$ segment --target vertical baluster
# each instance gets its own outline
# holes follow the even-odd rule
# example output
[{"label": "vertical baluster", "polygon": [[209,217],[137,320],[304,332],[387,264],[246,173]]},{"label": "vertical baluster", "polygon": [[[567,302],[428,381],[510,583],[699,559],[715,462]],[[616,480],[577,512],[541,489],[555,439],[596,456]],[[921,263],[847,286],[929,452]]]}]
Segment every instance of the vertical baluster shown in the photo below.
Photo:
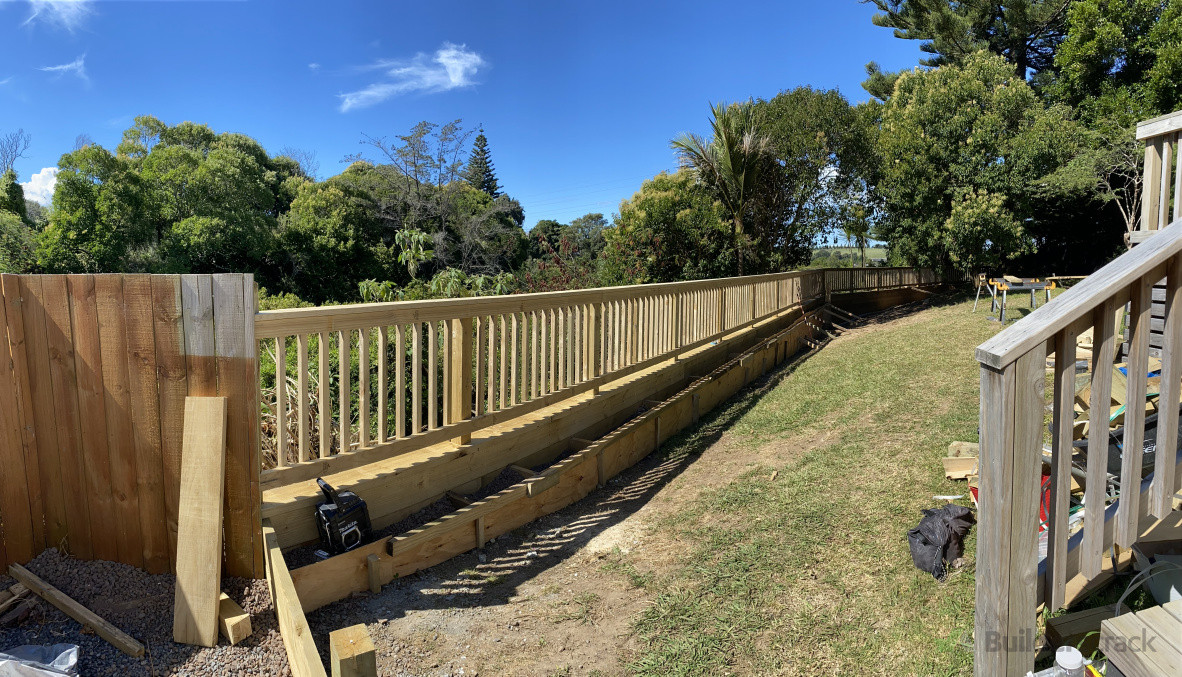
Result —
[{"label": "vertical baluster", "polygon": [[330,379],[329,368],[330,354],[329,334],[321,331],[318,336],[318,397],[319,457],[324,458],[330,455],[332,423],[332,399],[330,389]]},{"label": "vertical baluster", "polygon": [[1103,522],[1106,495],[1109,416],[1111,403],[1111,387],[1115,345],[1115,317],[1117,310],[1117,299],[1111,298],[1093,312],[1093,319],[1095,350],[1093,354],[1088,447],[1087,452],[1087,486],[1085,490],[1086,517],[1081,555],[1081,570],[1089,579],[1099,574],[1102,562]]},{"label": "vertical baluster", "polygon": [[529,321],[529,352],[530,352],[528,381],[530,386],[529,398],[533,399],[538,397],[538,392],[540,384],[540,380],[538,375],[539,353],[541,347],[539,335],[541,329],[539,324],[537,311],[531,311]]},{"label": "vertical baluster", "polygon": [[359,426],[358,441],[360,447],[368,447],[370,442],[370,372],[369,345],[371,333],[369,328],[358,329],[359,349]]},{"label": "vertical baluster", "polygon": [[548,313],[543,316],[544,331],[547,331],[546,344],[549,361],[548,360],[547,378],[548,388],[546,392],[554,392],[556,388],[556,368],[557,364],[556,331],[557,327],[556,320],[556,314],[554,309],[549,309]]},{"label": "vertical baluster", "polygon": [[276,355],[275,372],[276,450],[278,467],[285,467],[287,463],[287,437],[286,366],[286,337],[281,336],[275,339]]},{"label": "vertical baluster", "polygon": [[[515,311],[510,317],[510,329],[511,333],[510,342],[510,373],[509,406],[516,405],[519,400],[520,384],[518,376],[518,365],[519,361],[518,338],[519,334],[518,321],[518,315]],[[502,396],[502,402],[504,403],[506,397]]]},{"label": "vertical baluster", "polygon": [[412,327],[412,357],[410,366],[412,377],[412,429],[411,434],[418,434],[423,432],[423,417],[422,376],[424,369],[422,345],[422,322],[413,322]]},{"label": "vertical baluster", "polygon": [[1182,131],[1175,136],[1175,158],[1176,166],[1175,170],[1174,197],[1174,205],[1172,215],[1174,220],[1182,219]]},{"label": "vertical baluster", "polygon": [[475,342],[474,346],[475,352],[475,376],[474,395],[475,415],[482,415],[486,411],[484,407],[485,379],[486,375],[485,370],[486,360],[491,364],[488,354],[485,349],[485,337],[486,329],[482,318],[478,316],[474,319]]},{"label": "vertical baluster", "polygon": [[1159,194],[1159,213],[1158,218],[1159,228],[1163,228],[1171,222],[1170,199],[1172,165],[1174,145],[1170,136],[1162,136],[1161,141],[1161,170]]},{"label": "vertical baluster", "polygon": [[298,420],[297,429],[299,437],[298,448],[298,459],[301,463],[309,461],[308,402],[309,398],[308,385],[308,334],[297,334],[298,400]]},{"label": "vertical baluster", "polygon": [[427,424],[428,430],[434,430],[439,428],[441,404],[438,395],[439,349],[438,322],[433,320],[427,323],[428,333],[428,361]]},{"label": "vertical baluster", "polygon": [[567,335],[567,324],[569,317],[565,308],[558,308],[555,312],[556,323],[555,327],[557,336],[555,343],[557,347],[557,371],[552,380],[556,384],[555,389],[559,390],[565,387],[565,377],[567,362],[567,353],[569,346]]},{"label": "vertical baluster", "polygon": [[376,351],[378,371],[378,398],[377,443],[385,443],[388,439],[388,372],[387,361],[388,329],[387,325],[380,325],[377,330],[377,340]]},{"label": "vertical baluster", "polygon": [[1073,449],[1076,343],[1080,330],[1078,323],[1058,333],[1054,339],[1055,365],[1052,424],[1052,457],[1050,506],[1048,517],[1048,559],[1045,597],[1050,601],[1049,608],[1058,609],[1063,605],[1065,594],[1068,535],[1067,522],[1069,514],[1070,474]]},{"label": "vertical baluster", "polygon": [[[486,412],[496,411],[495,401],[496,371],[495,367],[496,361],[496,348],[495,339],[496,337],[495,318],[489,315],[487,327],[487,352],[488,356],[487,375]],[[503,324],[503,315],[501,320]]]},{"label": "vertical baluster", "polygon": [[407,436],[405,417],[406,411],[406,385],[405,381],[406,365],[405,340],[405,325],[400,322],[395,327],[395,393],[394,404],[396,408],[395,415],[395,439],[401,439]]},{"label": "vertical baluster", "polygon": [[451,377],[452,371],[451,365],[454,354],[451,326],[451,321],[444,321],[440,339],[442,343],[440,375],[441,380],[439,384],[440,394],[440,408],[439,417],[442,425],[447,425],[453,423],[451,416],[451,393],[452,381]]},{"label": "vertical baluster", "polygon": [[1129,356],[1127,364],[1127,390],[1119,503],[1114,533],[1115,542],[1123,547],[1130,547],[1139,537],[1138,521],[1144,511],[1139,499],[1142,473],[1145,411],[1149,349],[1152,315],[1152,287],[1160,275],[1151,275],[1143,278],[1130,289],[1131,305],[1129,320]]},{"label": "vertical baluster", "polygon": [[341,330],[337,332],[338,336],[338,400],[339,428],[338,453],[345,453],[350,450],[351,442],[351,345],[351,332]]},{"label": "vertical baluster", "polygon": [[1179,417],[1172,415],[1179,403],[1179,387],[1182,376],[1182,286],[1182,254],[1171,259],[1168,265],[1165,310],[1165,321],[1162,356],[1161,392],[1159,398],[1159,411],[1157,449],[1168,451],[1156,453],[1154,476],[1151,486],[1149,511],[1154,517],[1165,518],[1172,509],[1172,497],[1175,492],[1176,454],[1168,452],[1177,449]]},{"label": "vertical baluster", "polygon": [[[507,374],[508,376],[507,364],[509,360],[509,355],[507,354],[508,342],[506,334],[507,327],[506,316],[501,314],[500,319],[500,348],[499,393],[499,409],[504,409],[509,406],[507,398]],[[508,386],[511,390],[513,381],[509,379]],[[514,332],[516,324],[514,320],[513,325]],[[516,364],[515,359],[512,363]]]}]

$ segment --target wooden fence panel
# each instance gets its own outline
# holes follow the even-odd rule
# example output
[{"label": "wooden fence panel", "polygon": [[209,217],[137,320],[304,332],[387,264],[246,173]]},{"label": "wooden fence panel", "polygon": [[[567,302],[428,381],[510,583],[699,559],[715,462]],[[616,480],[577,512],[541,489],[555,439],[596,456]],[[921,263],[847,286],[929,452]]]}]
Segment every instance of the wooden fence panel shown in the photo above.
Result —
[{"label": "wooden fence panel", "polygon": [[75,557],[125,562],[158,574],[174,568],[184,396],[191,394],[225,394],[231,398],[231,423],[226,480],[226,574],[261,577],[263,570],[258,475],[258,363],[254,337],[255,287],[250,275],[82,275],[0,275],[0,468],[0,563],[26,562],[47,546],[60,546]]}]

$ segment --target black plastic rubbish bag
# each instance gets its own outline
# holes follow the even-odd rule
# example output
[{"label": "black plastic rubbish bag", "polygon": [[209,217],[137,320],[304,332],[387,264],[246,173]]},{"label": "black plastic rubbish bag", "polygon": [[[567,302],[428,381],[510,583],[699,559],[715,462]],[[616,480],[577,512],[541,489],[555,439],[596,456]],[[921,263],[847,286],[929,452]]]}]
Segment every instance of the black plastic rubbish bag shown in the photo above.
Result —
[{"label": "black plastic rubbish bag", "polygon": [[950,504],[938,509],[928,509],[921,511],[924,516],[918,526],[908,531],[909,547],[915,566],[921,570],[929,572],[938,580],[943,580],[946,573],[946,562],[951,562],[961,557],[964,549],[963,542],[965,536],[976,522],[974,515],[968,507]]}]

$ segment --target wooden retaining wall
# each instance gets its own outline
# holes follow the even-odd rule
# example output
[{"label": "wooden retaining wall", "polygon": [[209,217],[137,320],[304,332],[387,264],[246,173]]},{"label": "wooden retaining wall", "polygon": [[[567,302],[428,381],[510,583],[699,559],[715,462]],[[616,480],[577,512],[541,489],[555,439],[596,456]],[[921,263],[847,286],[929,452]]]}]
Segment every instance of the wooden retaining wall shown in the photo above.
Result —
[{"label": "wooden retaining wall", "polygon": [[500,492],[400,536],[383,539],[353,551],[290,572],[303,609],[306,613],[370,587],[370,569],[382,584],[426,568],[483,545],[488,540],[576,502],[613,477],[641,460],[680,430],[698,420],[699,416],[727,399],[752,380],[798,353],[806,344],[805,339],[819,334],[820,310],[810,311],[785,327],[791,316],[770,319],[753,330],[774,336],[759,339],[749,350],[732,358],[636,418],[538,474]]},{"label": "wooden retaining wall", "polygon": [[47,547],[60,547],[75,557],[123,562],[156,573],[173,571],[176,549],[181,439],[186,395],[228,397],[230,411],[224,511],[225,573],[236,576],[261,577],[264,571],[260,517],[258,442],[258,363],[254,337],[255,287],[252,275],[5,275],[0,280],[0,564],[26,562]]}]

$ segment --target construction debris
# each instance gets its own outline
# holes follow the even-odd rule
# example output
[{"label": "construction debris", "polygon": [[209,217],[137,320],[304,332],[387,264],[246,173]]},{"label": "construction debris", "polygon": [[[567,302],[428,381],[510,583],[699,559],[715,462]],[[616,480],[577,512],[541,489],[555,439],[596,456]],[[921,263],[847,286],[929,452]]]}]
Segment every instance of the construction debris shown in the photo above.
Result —
[{"label": "construction debris", "polygon": [[128,655],[138,658],[144,654],[144,645],[101,618],[54,587],[20,565],[14,563],[9,566],[8,573],[38,595],[78,622],[88,627],[105,640]]}]

